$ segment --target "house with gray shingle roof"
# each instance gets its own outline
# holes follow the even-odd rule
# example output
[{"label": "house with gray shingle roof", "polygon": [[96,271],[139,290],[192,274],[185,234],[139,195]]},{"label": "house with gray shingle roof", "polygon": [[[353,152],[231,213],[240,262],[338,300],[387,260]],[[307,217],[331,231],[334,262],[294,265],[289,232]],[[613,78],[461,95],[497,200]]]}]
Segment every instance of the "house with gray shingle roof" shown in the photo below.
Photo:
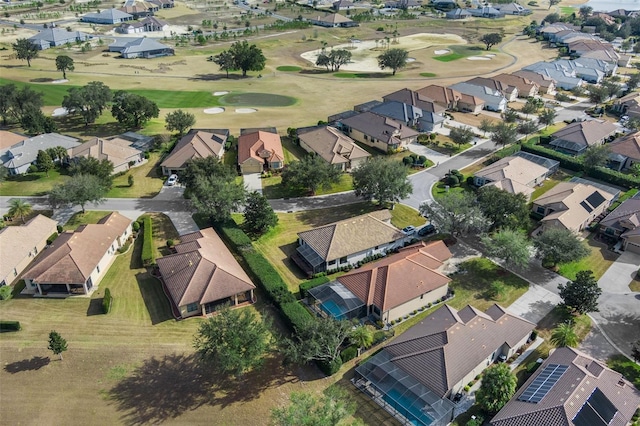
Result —
[{"label": "house with gray shingle roof", "polygon": [[397,418],[403,424],[426,425],[445,425],[452,421],[454,405],[450,398],[462,390],[473,378],[502,357],[510,357],[527,342],[535,324],[511,314],[496,303],[484,313],[469,305],[459,311],[446,304],[402,334],[378,353],[356,368],[353,383],[381,405],[391,405]]},{"label": "house with gray shingle roof", "polygon": [[606,145],[608,146],[610,152],[609,159],[609,166],[619,171],[625,169],[629,169],[635,164],[640,163],[640,132],[634,132],[617,139]]},{"label": "house with gray shingle roof", "polygon": [[79,41],[81,42],[89,40],[92,36],[79,31],[67,31],[66,29],[56,28],[48,28],[28,38],[31,43],[37,46],[41,51],[51,47],[60,46],[70,43],[74,44]]},{"label": "house with gray shingle roof", "polygon": [[0,151],[0,163],[6,167],[11,175],[23,174],[27,172],[30,165],[35,163],[37,158],[37,154],[39,150],[45,151],[50,148],[60,146],[66,149],[73,148],[81,143],[77,139],[55,133],[48,133],[24,139],[8,148]]},{"label": "house with gray shingle roof", "polygon": [[489,18],[493,19],[498,18],[503,18],[506,14],[501,11],[491,6],[482,6],[484,7],[466,9],[473,17]]},{"label": "house with gray shingle roof", "polygon": [[511,399],[491,420],[491,426],[528,426],[551,425],[583,426],[628,425],[640,403],[640,392],[621,374],[609,368],[603,363],[573,348],[563,347],[554,350],[544,362]]},{"label": "house with gray shingle roof", "polygon": [[556,150],[571,155],[582,155],[589,147],[602,145],[606,139],[614,135],[618,129],[614,124],[606,121],[594,120],[580,121],[572,123],[550,135],[551,140],[548,144]]},{"label": "house with gray shingle roof", "polygon": [[466,10],[466,9],[457,8],[447,12],[445,15],[446,19],[466,19],[472,16],[473,15]]},{"label": "house with gray shingle roof", "polygon": [[407,125],[387,117],[368,111],[339,121],[341,129],[353,139],[364,144],[378,149],[383,152],[387,152],[406,149],[407,145],[415,141],[419,133]]},{"label": "house with gray shingle roof", "polygon": [[326,14],[323,16],[318,16],[312,19],[307,19],[311,24],[325,27],[334,28],[343,27],[341,28],[351,27],[355,27],[359,25],[358,23],[340,14],[336,13]]},{"label": "house with gray shingle roof", "polygon": [[599,230],[606,235],[613,237],[618,237],[622,239],[622,249],[631,251],[636,253],[640,253],[640,195],[636,194],[635,196],[624,201],[603,219],[599,224]]},{"label": "house with gray shingle roof", "polygon": [[414,127],[421,132],[432,132],[438,129],[442,128],[445,118],[440,114],[423,110],[418,107],[398,101],[388,101],[372,108],[370,111],[376,114],[391,118],[399,122],[405,123],[408,126]]},{"label": "house with gray shingle roof", "polygon": [[484,108],[493,111],[502,112],[506,109],[508,101],[506,97],[498,90],[495,90],[485,86],[480,86],[462,82],[454,84],[449,87],[465,95],[472,96],[481,99],[484,103]]},{"label": "house with gray shingle roof", "polygon": [[109,45],[109,52],[119,52],[124,59],[142,58],[150,58],[166,56],[174,54],[174,49],[155,40],[150,38],[126,38],[117,38],[115,42]]},{"label": "house with gray shingle roof", "polygon": [[206,158],[212,156],[221,159],[224,153],[224,147],[230,134],[228,129],[216,129],[204,130],[192,129],[188,134],[181,138],[168,156],[162,161],[161,166],[163,175],[168,176],[172,174],[180,174],[186,167],[188,162],[194,159]]},{"label": "house with gray shingle roof", "polygon": [[125,22],[134,20],[134,16],[128,13],[127,13],[114,8],[103,10],[97,13],[88,13],[81,17],[81,21],[85,22],[98,24],[113,25]]},{"label": "house with gray shingle roof", "polygon": [[505,14],[512,15],[524,16],[528,15],[532,13],[531,9],[526,8],[521,5],[517,3],[513,2],[513,3],[495,5],[496,9]]}]

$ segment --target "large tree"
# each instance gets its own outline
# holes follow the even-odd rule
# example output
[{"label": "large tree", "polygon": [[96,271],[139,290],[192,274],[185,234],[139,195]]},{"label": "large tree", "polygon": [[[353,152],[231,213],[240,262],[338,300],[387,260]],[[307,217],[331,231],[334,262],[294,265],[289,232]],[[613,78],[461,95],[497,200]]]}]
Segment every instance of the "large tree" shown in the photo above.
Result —
[{"label": "large tree", "polygon": [[591,312],[598,312],[598,297],[602,294],[602,290],[598,285],[598,283],[591,270],[577,272],[575,280],[570,281],[565,285],[558,285],[559,294],[563,301],[561,304],[574,313],[583,314]]},{"label": "large tree", "polygon": [[299,161],[294,161],[288,164],[282,172],[282,185],[292,188],[301,188],[307,190],[313,195],[320,188],[328,189],[334,184],[340,182],[342,172],[318,155],[306,155]]},{"label": "large tree", "polygon": [[12,109],[13,105],[13,101],[16,94],[17,88],[14,84],[5,84],[0,86],[0,115],[3,121],[3,125],[7,125],[11,116]]},{"label": "large tree", "polygon": [[486,255],[504,260],[505,264],[508,268],[524,269],[528,265],[532,255],[532,247],[530,242],[525,233],[517,230],[507,229],[503,229],[493,234],[491,237],[483,237],[482,241],[486,249]]},{"label": "large tree", "polygon": [[156,103],[143,96],[123,91],[119,91],[115,93],[111,112],[116,120],[127,127],[137,129],[143,126],[152,118],[157,118],[159,115],[159,109]]},{"label": "large tree", "polygon": [[583,165],[587,171],[591,171],[598,167],[603,166],[606,164],[609,158],[610,151],[608,145],[597,145],[593,146],[589,146],[581,157]]},{"label": "large tree", "polygon": [[476,234],[484,232],[490,228],[490,221],[481,211],[476,202],[475,198],[472,194],[465,192],[453,192],[447,194],[436,202],[426,202],[420,205],[419,210],[422,215],[429,218],[438,228],[441,232],[448,233],[455,235],[466,235],[472,233]]},{"label": "large tree", "polygon": [[473,139],[475,135],[471,127],[467,126],[463,126],[461,127],[454,127],[450,129],[450,133],[449,138],[455,143],[459,145],[469,144]]},{"label": "large tree", "polygon": [[11,45],[15,53],[17,59],[23,60],[27,61],[29,68],[31,64],[31,60],[37,58],[39,54],[39,50],[37,46],[28,39],[24,38],[20,39],[17,39],[15,43]]},{"label": "large tree", "polygon": [[413,187],[408,178],[408,169],[403,163],[387,160],[381,157],[377,157],[370,160],[360,166],[352,172],[353,184],[356,196],[360,196],[369,201],[376,200],[381,204],[389,202],[393,204],[408,196],[413,191]]},{"label": "large tree", "polygon": [[64,55],[58,55],[55,60],[56,64],[56,68],[57,70],[62,72],[63,74],[63,78],[66,79],[66,72],[67,70],[72,71],[74,70],[74,61],[71,57]]},{"label": "large tree", "polygon": [[579,339],[575,331],[574,325],[571,321],[567,321],[560,324],[553,330],[551,336],[550,341],[558,347],[577,347],[579,343]]},{"label": "large tree", "polygon": [[178,109],[178,110],[168,113],[165,118],[166,123],[165,128],[170,131],[178,131],[178,135],[181,136],[190,128],[195,124],[196,120],[194,114]]},{"label": "large tree", "polygon": [[53,208],[57,208],[68,205],[77,205],[81,207],[83,215],[85,212],[85,206],[89,203],[99,204],[103,202],[108,189],[103,180],[94,175],[86,174],[76,174],[73,178],[68,180],[63,184],[54,187],[49,194],[49,202]]},{"label": "large tree", "polygon": [[636,342],[632,344],[632,348],[631,353],[632,357],[636,362],[640,362],[640,340],[637,340]]},{"label": "large tree", "polygon": [[493,121],[488,118],[482,118],[482,119],[478,128],[483,132],[486,137],[487,132],[492,132],[494,128],[494,124]]},{"label": "large tree", "polygon": [[490,414],[495,414],[504,406],[515,393],[517,382],[517,378],[506,363],[500,363],[489,367],[484,371],[480,388],[476,393],[476,401],[481,408]]},{"label": "large tree", "polygon": [[256,191],[252,191],[247,197],[246,204],[244,211],[244,225],[250,234],[261,235],[269,229],[277,225],[279,219],[270,205],[266,197]]},{"label": "large tree", "polygon": [[556,111],[554,109],[548,108],[543,110],[539,113],[538,118],[539,123],[544,124],[545,128],[549,125],[553,124],[557,115]]},{"label": "large tree", "polygon": [[503,38],[501,34],[499,33],[489,33],[484,35],[478,39],[486,45],[486,51],[490,50],[492,46],[496,45],[502,42]]},{"label": "large tree", "polygon": [[609,92],[606,87],[602,86],[593,85],[589,85],[587,88],[589,100],[597,105],[604,102],[609,96]]},{"label": "large tree", "polygon": [[307,322],[301,329],[297,330],[292,339],[283,339],[281,349],[287,362],[300,363],[304,363],[312,361],[318,361],[326,364],[330,364],[340,359],[340,349],[347,338],[350,336],[353,324],[347,321],[337,321],[330,317],[325,318],[319,318],[314,321]]},{"label": "large tree", "polygon": [[589,248],[581,241],[580,241],[575,233],[568,229],[551,227],[547,229],[532,240],[537,251],[537,257],[541,258],[543,263],[550,266],[554,266],[560,263],[570,262],[579,260],[587,256],[590,252]]},{"label": "large tree", "polygon": [[271,409],[271,424],[275,426],[337,426],[344,419],[354,414],[356,409],[356,404],[351,400],[350,393],[336,383],[325,390],[321,397],[317,397],[310,393],[300,392],[293,392],[290,396],[290,404],[286,407]]},{"label": "large tree", "polygon": [[229,71],[237,69],[235,61],[234,56],[231,51],[223,51],[217,55],[211,57],[211,61],[218,65],[220,69],[226,72],[226,77],[229,78]]},{"label": "large tree", "polygon": [[63,359],[62,352],[67,351],[67,342],[59,333],[55,331],[51,331],[49,335],[49,342],[48,349],[52,351],[55,355],[59,355],[61,360]]},{"label": "large tree", "polygon": [[194,347],[202,360],[208,363],[215,369],[222,373],[237,376],[262,365],[266,354],[270,350],[272,343],[268,324],[259,319],[251,310],[245,309],[233,310],[225,307],[214,316],[201,323],[194,339]]},{"label": "large tree", "polygon": [[250,44],[246,40],[238,41],[233,44],[229,50],[233,57],[234,64],[236,69],[240,69],[244,78],[248,71],[259,71],[263,70],[266,62],[266,60],[261,49],[254,44]]},{"label": "large tree", "polygon": [[49,176],[49,171],[54,168],[54,163],[51,157],[48,152],[43,150],[39,150],[37,154],[36,163],[36,167],[37,165],[39,171],[45,172],[47,177]]},{"label": "large tree", "polygon": [[407,63],[408,57],[408,51],[399,48],[389,49],[377,57],[379,66],[383,71],[386,67],[392,69],[392,75],[395,75],[397,70],[405,67]]},{"label": "large tree", "polygon": [[12,217],[16,217],[16,216],[20,217],[23,223],[25,223],[24,217],[28,215],[32,210],[32,206],[23,200],[21,199],[12,199],[9,204],[9,209],[8,214]]},{"label": "large tree", "polygon": [[102,185],[108,189],[112,186],[114,166],[112,162],[106,158],[100,159],[100,160],[94,157],[82,157],[74,160],[69,169],[70,175],[75,176],[80,174],[97,176],[96,177],[101,181]]},{"label": "large tree", "polygon": [[525,195],[521,193],[513,194],[493,186],[483,186],[478,191],[478,205],[483,213],[492,223],[491,229],[497,229],[505,227],[510,227],[516,229],[527,227],[529,220],[529,214],[528,201]]},{"label": "large tree", "polygon": [[110,88],[103,83],[98,81],[93,81],[80,88],[74,87],[70,88],[64,97],[62,103],[62,107],[66,108],[71,114],[77,114],[81,116],[87,126],[95,121],[107,107],[112,98],[112,94]]},{"label": "large tree", "polygon": [[517,139],[516,125],[503,122],[499,122],[495,127],[491,135],[491,138],[496,144],[504,146],[515,143]]},{"label": "large tree", "polygon": [[10,88],[14,85],[7,85],[8,86],[1,94],[6,95],[8,99],[1,100],[1,102],[8,107],[5,111],[5,118],[10,118],[16,122],[22,123],[25,117],[33,112],[33,111],[38,110],[44,105],[42,92],[37,92],[28,86],[25,86],[20,89]]},{"label": "large tree", "polygon": [[333,49],[327,53],[323,51],[318,56],[316,63],[316,65],[325,67],[329,70],[334,71],[339,71],[340,67],[350,61],[352,56],[351,52],[345,49]]},{"label": "large tree", "polygon": [[40,108],[30,107],[23,112],[21,120],[21,124],[26,133],[37,135],[47,133],[52,133],[57,131],[57,126],[53,118],[44,114]]}]

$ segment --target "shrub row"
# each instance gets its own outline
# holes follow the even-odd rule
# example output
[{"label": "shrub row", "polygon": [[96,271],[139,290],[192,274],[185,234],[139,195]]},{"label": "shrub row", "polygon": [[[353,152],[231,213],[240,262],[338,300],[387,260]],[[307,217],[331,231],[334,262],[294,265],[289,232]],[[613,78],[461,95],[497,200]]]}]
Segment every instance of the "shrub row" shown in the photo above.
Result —
[{"label": "shrub row", "polygon": [[12,290],[11,286],[7,285],[5,285],[0,287],[0,300],[7,300],[11,298],[12,296]]},{"label": "shrub row", "polygon": [[248,247],[252,245],[251,239],[247,235],[242,229],[238,227],[236,223],[230,220],[223,223],[218,228],[223,232],[225,236],[231,244],[238,248]]},{"label": "shrub row", "polygon": [[330,376],[338,372],[342,365],[342,360],[340,357],[336,357],[333,361],[329,362],[330,361],[318,361],[317,364],[319,368],[325,375]]},{"label": "shrub row", "polygon": [[556,160],[560,162],[560,167],[579,172],[583,170],[583,164],[575,158],[571,156],[564,154],[558,152],[548,148],[542,146],[536,145],[523,144],[520,150],[527,152],[543,156],[552,159]]},{"label": "shrub row", "polygon": [[141,258],[143,265],[146,266],[152,265],[155,261],[153,242],[152,235],[152,224],[151,217],[147,216],[143,220],[143,242]]},{"label": "shrub row", "polygon": [[111,295],[109,288],[105,288],[104,296],[102,300],[102,306],[103,312],[104,314],[108,314],[110,310],[112,304],[113,298]]},{"label": "shrub row", "polygon": [[57,238],[59,234],[56,232],[55,232],[46,240],[46,244],[49,245],[51,245]]},{"label": "shrub row", "polygon": [[19,321],[0,321],[0,332],[6,332],[17,331],[21,330],[21,326]]},{"label": "shrub row", "polygon": [[299,289],[301,298],[305,298],[308,296],[307,292],[312,289],[326,283],[330,281],[329,277],[324,276],[320,276],[302,283],[299,285]]}]

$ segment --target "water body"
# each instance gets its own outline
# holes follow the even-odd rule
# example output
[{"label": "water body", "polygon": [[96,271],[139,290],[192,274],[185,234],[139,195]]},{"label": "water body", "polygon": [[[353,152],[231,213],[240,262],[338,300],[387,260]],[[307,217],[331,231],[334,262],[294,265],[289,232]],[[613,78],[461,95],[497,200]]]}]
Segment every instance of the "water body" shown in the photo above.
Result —
[{"label": "water body", "polygon": [[[603,11],[607,12],[619,9],[632,10],[640,10],[640,0],[591,0],[585,5],[592,7],[594,11]],[[577,5],[576,8],[580,8]]]}]

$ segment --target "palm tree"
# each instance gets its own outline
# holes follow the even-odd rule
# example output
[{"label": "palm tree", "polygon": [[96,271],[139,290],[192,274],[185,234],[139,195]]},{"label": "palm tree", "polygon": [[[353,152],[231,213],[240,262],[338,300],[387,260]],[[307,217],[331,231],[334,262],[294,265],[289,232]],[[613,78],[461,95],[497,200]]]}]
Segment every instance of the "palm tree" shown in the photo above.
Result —
[{"label": "palm tree", "polygon": [[372,345],[374,337],[374,332],[372,327],[368,325],[364,326],[360,326],[354,329],[350,335],[350,339],[358,348],[358,355],[360,355],[360,351],[364,348],[364,349],[368,348]]},{"label": "palm tree", "polygon": [[573,323],[570,320],[561,324],[553,330],[550,341],[558,347],[575,347],[578,345],[579,341],[578,337],[575,331]]},{"label": "palm tree", "polygon": [[21,199],[13,199],[10,203],[9,215],[13,217],[19,216],[24,224],[25,223],[24,216],[29,214],[32,210],[32,206]]}]

